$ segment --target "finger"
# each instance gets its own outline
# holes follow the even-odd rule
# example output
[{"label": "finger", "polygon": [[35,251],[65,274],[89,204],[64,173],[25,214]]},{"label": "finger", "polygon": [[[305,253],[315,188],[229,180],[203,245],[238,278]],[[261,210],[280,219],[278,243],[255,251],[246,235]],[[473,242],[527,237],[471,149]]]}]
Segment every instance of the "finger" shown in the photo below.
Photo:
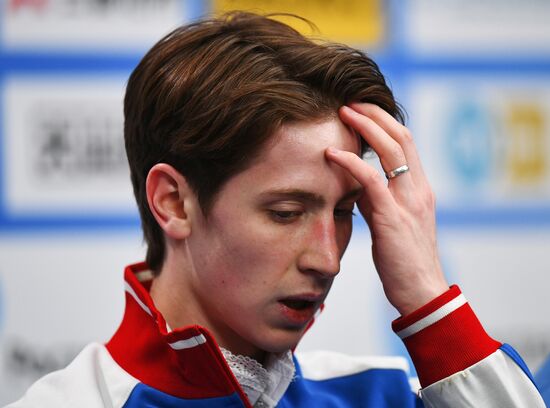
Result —
[{"label": "finger", "polygon": [[[392,138],[376,123],[371,119],[355,111],[348,107],[342,107],[340,111],[342,120],[356,130],[369,144],[378,155],[382,166],[384,170],[387,174],[408,163],[406,157],[400,145]],[[412,181],[411,174],[407,172],[391,178],[388,183],[390,190],[400,202],[404,200],[406,202],[414,190],[414,185]]]},{"label": "finger", "polygon": [[391,137],[400,145],[403,150],[413,178],[417,178],[424,177],[424,174],[416,146],[413,139],[412,135],[409,130],[386,111],[377,105],[366,103],[354,103],[349,106],[354,110],[370,118],[374,121]]},{"label": "finger", "polygon": [[379,157],[383,168],[386,172],[406,164],[406,158],[403,150],[397,141],[392,138],[375,122],[370,118],[344,105],[340,110],[340,117],[342,121],[350,126],[358,132],[373,149]]},{"label": "finger", "polygon": [[[392,195],[386,185],[385,181],[376,169],[362,160],[359,156],[351,152],[340,150],[332,147],[328,147],[325,153],[326,157],[333,162],[345,169],[363,186],[364,190],[363,200],[367,200],[369,208],[376,212],[386,213],[395,211],[396,203]],[[359,208],[362,212],[365,208]]]}]

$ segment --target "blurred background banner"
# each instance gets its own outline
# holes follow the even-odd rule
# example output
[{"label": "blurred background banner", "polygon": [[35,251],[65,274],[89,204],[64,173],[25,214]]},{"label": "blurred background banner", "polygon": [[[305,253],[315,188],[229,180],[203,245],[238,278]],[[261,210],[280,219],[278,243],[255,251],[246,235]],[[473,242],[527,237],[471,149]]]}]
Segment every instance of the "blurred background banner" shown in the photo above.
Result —
[{"label": "blurred background banner", "polygon": [[[424,163],[436,193],[440,208],[448,212],[481,212],[492,218],[497,216],[528,219],[534,217],[550,218],[550,72],[545,75],[533,75],[478,72],[463,74],[441,72],[411,76],[408,98],[409,112],[419,144],[424,154]],[[500,220],[505,223],[513,220],[509,218]]]},{"label": "blurred background banner", "polygon": [[[142,260],[145,254],[124,151],[122,101],[127,78],[146,50],[175,27],[208,15],[241,8],[261,12],[295,13],[311,20],[319,31],[291,19],[284,19],[306,34],[354,45],[370,54],[379,63],[399,102],[404,106],[427,173],[437,196],[440,253],[449,280],[461,287],[491,335],[516,347],[534,371],[550,351],[549,295],[550,205],[550,24],[550,4],[545,1],[371,0],[367,1],[293,0],[3,0],[0,5],[0,406],[19,397],[34,379],[67,364],[88,341],[106,342],[119,324],[123,308],[122,268],[127,264]],[[354,235],[322,315],[301,343],[300,349],[332,349],[354,354],[404,354],[404,350],[389,324],[397,315],[384,298],[370,255],[370,236],[364,223],[357,218]]]},{"label": "blurred background banner", "polygon": [[[383,41],[386,28],[386,23],[383,0],[348,0],[344,3],[338,0],[304,0],[300,1],[292,0],[212,0],[212,8],[214,13],[218,14],[234,10],[250,10],[261,14],[280,13],[289,13],[303,17],[314,23],[318,30],[320,36],[335,42],[339,42],[361,46],[376,46]],[[308,24],[294,18],[277,15],[276,19],[285,22],[306,35],[316,35]]]},{"label": "blurred background banner", "polygon": [[504,60],[519,59],[535,57],[550,53],[550,33],[547,20],[550,13],[550,3],[544,0],[521,1],[517,0],[483,0],[479,1],[465,0],[407,0],[400,5],[405,16],[403,20],[405,35],[403,39],[411,53],[428,57],[439,58],[473,57],[483,59],[495,58]]},{"label": "blurred background banner", "polygon": [[42,52],[71,51],[79,52],[84,51],[111,52],[115,51],[132,52],[142,52],[146,50],[183,20],[189,19],[189,10],[185,7],[186,3],[179,0],[121,0],[117,1],[89,0],[4,0],[2,19],[2,38],[5,49],[14,51],[27,50]]},{"label": "blurred background banner", "polygon": [[34,76],[7,77],[4,82],[4,123],[5,184],[4,195],[6,212],[10,215],[22,218],[55,216],[60,217],[79,215],[88,217],[97,213],[118,214],[122,216],[132,212],[135,206],[131,187],[128,183],[129,171],[125,161],[124,141],[120,136],[123,131],[123,115],[120,108],[126,77],[113,79],[106,76],[66,75],[32,75]]}]

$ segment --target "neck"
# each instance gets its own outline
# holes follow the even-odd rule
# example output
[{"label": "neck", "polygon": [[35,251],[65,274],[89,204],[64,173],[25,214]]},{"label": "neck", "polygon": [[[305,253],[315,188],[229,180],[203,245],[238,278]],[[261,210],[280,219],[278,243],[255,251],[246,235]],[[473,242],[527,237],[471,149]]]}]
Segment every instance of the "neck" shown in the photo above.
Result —
[{"label": "neck", "polygon": [[150,295],[154,302],[156,307],[161,313],[169,326],[172,330],[191,325],[199,325],[210,331],[219,345],[237,355],[243,355],[254,359],[261,364],[265,363],[267,353],[245,341],[222,321],[213,321],[207,308],[201,301],[201,296],[193,289],[192,276],[197,273],[185,259],[178,260],[168,254],[158,276],[153,280],[150,290]]}]

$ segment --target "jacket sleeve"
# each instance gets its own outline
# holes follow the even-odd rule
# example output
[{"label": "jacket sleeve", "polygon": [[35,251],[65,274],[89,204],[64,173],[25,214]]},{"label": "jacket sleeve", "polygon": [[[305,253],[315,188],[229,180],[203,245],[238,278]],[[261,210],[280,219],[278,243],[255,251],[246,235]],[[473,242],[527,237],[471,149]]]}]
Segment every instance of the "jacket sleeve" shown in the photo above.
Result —
[{"label": "jacket sleeve", "polygon": [[392,326],[397,335],[402,339],[416,367],[422,389],[419,394],[426,408],[462,407],[510,408],[546,408],[544,403],[534,383],[528,368],[512,347],[500,343],[489,337],[458,287],[453,285],[448,291],[416,311],[393,322]]}]

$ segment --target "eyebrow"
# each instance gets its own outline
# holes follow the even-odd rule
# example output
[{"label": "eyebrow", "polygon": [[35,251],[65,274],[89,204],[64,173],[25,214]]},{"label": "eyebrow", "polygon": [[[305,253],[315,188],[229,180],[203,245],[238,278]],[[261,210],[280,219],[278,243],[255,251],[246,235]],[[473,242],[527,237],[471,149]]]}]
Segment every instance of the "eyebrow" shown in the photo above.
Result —
[{"label": "eyebrow", "polygon": [[[267,200],[292,199],[307,202],[316,206],[322,206],[326,204],[326,199],[321,195],[307,191],[298,189],[280,189],[276,190],[271,190],[261,194],[261,198]],[[349,191],[343,195],[339,202],[350,200],[356,201],[361,195],[363,191],[362,186]]]}]

